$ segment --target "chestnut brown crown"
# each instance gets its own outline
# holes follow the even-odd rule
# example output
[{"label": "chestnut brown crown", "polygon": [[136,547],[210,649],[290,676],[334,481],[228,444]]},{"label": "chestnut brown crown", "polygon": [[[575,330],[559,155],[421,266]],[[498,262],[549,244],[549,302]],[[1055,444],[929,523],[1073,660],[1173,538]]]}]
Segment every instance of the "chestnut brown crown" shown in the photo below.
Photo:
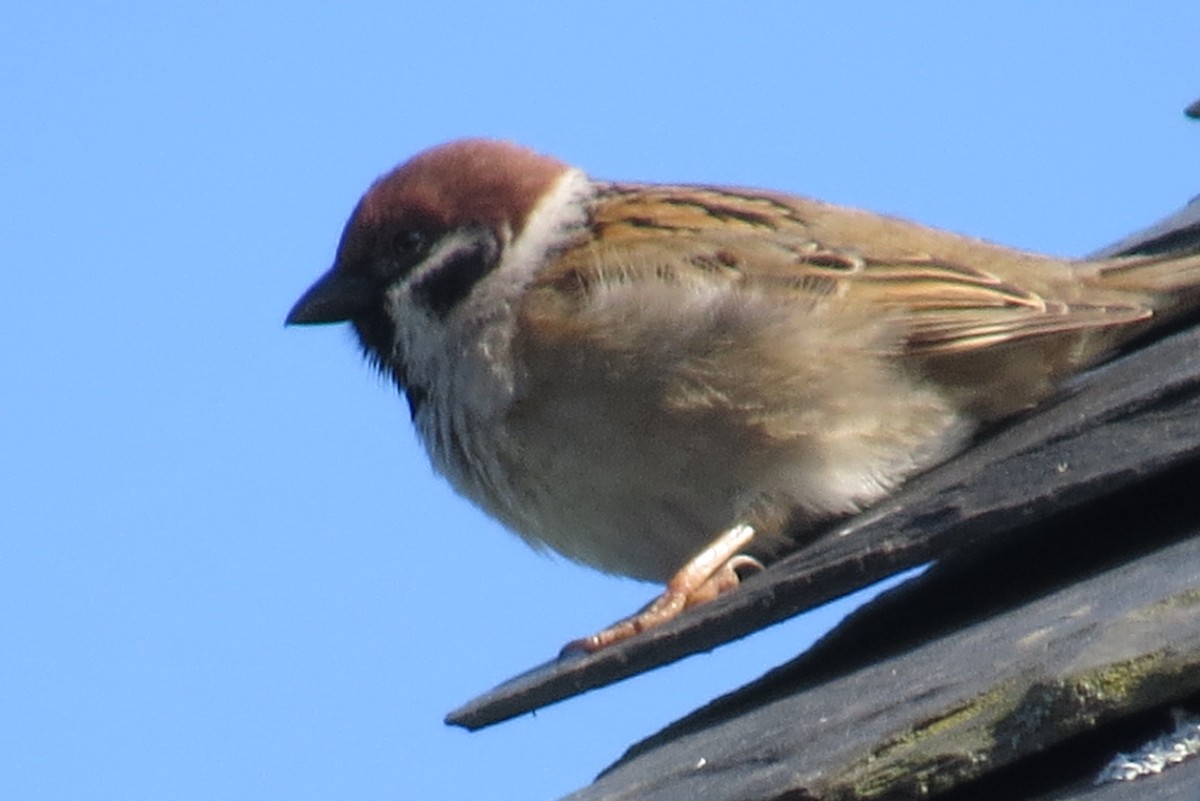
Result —
[{"label": "chestnut brown crown", "polygon": [[319,324],[358,320],[380,301],[384,290],[395,282],[405,280],[444,237],[467,228],[493,239],[493,250],[519,235],[537,202],[568,165],[512,143],[485,139],[459,140],[424,151],[376,180],[359,201],[343,230],[333,267],[299,299],[287,316],[286,324]]}]

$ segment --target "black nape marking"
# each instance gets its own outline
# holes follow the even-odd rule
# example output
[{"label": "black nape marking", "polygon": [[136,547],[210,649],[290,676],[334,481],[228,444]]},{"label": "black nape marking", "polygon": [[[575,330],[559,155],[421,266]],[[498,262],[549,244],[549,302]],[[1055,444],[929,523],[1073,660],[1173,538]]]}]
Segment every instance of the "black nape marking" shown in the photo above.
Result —
[{"label": "black nape marking", "polygon": [[434,265],[413,285],[412,294],[413,299],[432,311],[439,319],[443,319],[460,303],[467,297],[475,285],[493,270],[499,263],[497,246],[494,238],[490,233],[479,231],[465,238],[448,252],[439,264]]}]

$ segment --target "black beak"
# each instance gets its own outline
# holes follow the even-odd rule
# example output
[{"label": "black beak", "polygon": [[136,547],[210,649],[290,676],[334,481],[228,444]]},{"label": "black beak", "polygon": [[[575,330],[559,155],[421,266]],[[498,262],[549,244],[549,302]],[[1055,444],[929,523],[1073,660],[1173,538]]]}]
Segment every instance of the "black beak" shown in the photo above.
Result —
[{"label": "black beak", "polygon": [[340,273],[335,269],[331,269],[306,291],[289,312],[284,323],[288,325],[325,324],[349,321],[358,316],[368,308],[375,293],[367,283],[361,279]]}]

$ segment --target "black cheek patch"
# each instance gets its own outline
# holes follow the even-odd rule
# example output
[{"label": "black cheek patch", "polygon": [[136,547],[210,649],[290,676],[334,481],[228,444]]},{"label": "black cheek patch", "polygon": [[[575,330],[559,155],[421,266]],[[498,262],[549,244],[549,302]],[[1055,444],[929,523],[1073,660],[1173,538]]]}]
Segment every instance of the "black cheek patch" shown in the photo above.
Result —
[{"label": "black cheek patch", "polygon": [[494,269],[498,263],[496,242],[490,235],[481,233],[453,250],[437,265],[432,268],[413,285],[412,296],[414,300],[434,313],[439,319],[443,319],[469,295],[474,286]]}]

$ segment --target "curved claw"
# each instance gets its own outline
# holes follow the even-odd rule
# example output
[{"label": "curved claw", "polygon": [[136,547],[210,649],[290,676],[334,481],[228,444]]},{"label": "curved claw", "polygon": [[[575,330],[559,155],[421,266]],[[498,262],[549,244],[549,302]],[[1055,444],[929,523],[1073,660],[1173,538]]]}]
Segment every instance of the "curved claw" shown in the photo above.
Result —
[{"label": "curved claw", "polygon": [[560,657],[578,653],[591,653],[613,645],[675,618],[687,608],[710,601],[737,586],[740,581],[738,570],[748,568],[762,570],[763,566],[758,560],[739,552],[752,540],[755,534],[754,528],[746,524],[738,524],[720,535],[688,562],[672,577],[663,593],[639,612],[617,622],[597,633],[568,643],[560,652]]}]

